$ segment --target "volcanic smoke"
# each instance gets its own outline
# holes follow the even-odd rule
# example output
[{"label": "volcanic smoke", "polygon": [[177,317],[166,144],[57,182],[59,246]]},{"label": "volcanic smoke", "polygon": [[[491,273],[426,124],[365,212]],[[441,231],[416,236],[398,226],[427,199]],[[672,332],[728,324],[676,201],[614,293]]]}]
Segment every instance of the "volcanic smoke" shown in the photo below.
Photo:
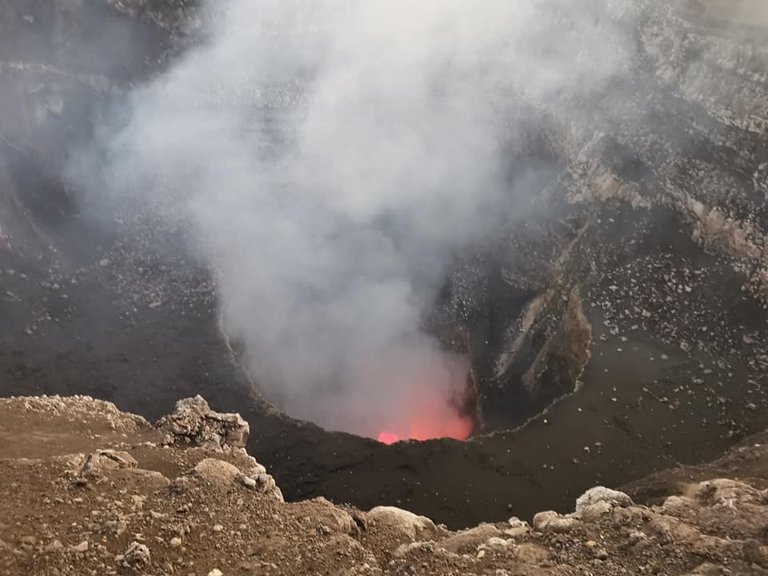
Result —
[{"label": "volcanic smoke", "polygon": [[223,330],[242,345],[244,365],[265,397],[294,417],[388,442],[401,439],[467,438],[473,427],[453,400],[466,394],[467,360],[445,349],[421,327],[457,253],[469,244],[485,241],[494,218],[509,220],[516,213],[510,189],[525,196],[531,175],[511,176],[503,161],[510,150],[521,146],[519,125],[527,113],[519,102],[565,95],[584,86],[594,87],[615,68],[617,42],[593,31],[597,20],[584,12],[581,1],[561,0],[572,7],[571,34],[560,34],[542,50],[549,0],[513,0],[479,3],[468,0],[355,0],[211,0],[205,4],[205,42],[185,54],[173,67],[130,94],[126,105],[98,127],[92,146],[72,161],[71,174],[84,188],[94,212],[116,205],[185,232],[192,248],[216,275]]}]

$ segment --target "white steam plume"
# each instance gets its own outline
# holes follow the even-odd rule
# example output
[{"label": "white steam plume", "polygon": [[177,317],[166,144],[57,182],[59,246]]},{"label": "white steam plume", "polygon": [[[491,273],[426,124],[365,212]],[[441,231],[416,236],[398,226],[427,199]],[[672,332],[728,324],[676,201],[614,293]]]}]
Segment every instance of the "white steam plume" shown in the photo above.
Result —
[{"label": "white steam plume", "polygon": [[[110,200],[132,198],[188,225],[196,246],[216,271],[221,294],[221,311],[227,331],[244,342],[248,367],[267,397],[291,414],[326,426],[374,436],[384,428],[401,435],[449,434],[457,416],[449,400],[464,387],[468,367],[464,359],[446,351],[420,325],[452,254],[462,245],[482,237],[496,213],[509,210],[513,183],[505,172],[503,151],[514,148],[521,114],[546,101],[577,102],[607,83],[625,65],[624,40],[610,18],[621,2],[561,0],[228,0],[210,9],[211,39],[158,79],[131,95],[128,119],[119,130],[103,130],[97,154],[74,168],[79,173],[105,159]],[[412,429],[423,411],[437,424],[427,432]]]}]

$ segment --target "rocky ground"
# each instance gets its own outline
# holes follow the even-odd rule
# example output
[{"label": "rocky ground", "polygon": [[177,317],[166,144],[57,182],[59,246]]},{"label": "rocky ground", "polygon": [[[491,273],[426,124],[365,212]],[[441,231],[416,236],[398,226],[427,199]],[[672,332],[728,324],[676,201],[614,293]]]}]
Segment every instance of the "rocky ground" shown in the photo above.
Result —
[{"label": "rocky ground", "polygon": [[[321,498],[287,504],[271,476],[243,449],[250,427],[238,415],[214,413],[200,397],[179,402],[174,413],[152,425],[140,417],[118,411],[111,403],[80,397],[23,397],[0,400],[0,574],[53,576],[126,574],[203,576],[327,574],[338,575],[412,574],[427,575],[564,575],[683,574],[710,575],[768,574],[768,433],[750,439],[714,464],[693,469],[677,469],[638,483],[629,492],[636,498],[652,495],[657,505],[639,505],[626,493],[600,487],[589,490],[575,501],[572,513],[540,512],[530,524],[513,517],[506,522],[483,524],[457,532],[400,508],[381,506],[366,512]],[[721,471],[733,479],[720,479]]]}]

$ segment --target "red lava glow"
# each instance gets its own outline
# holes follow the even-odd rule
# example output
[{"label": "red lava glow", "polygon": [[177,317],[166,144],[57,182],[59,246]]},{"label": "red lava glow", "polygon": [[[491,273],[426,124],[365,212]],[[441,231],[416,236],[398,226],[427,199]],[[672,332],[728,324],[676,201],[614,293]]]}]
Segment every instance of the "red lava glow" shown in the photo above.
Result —
[{"label": "red lava glow", "polygon": [[394,432],[384,430],[378,434],[377,441],[387,445],[391,445],[404,439],[422,441],[441,438],[450,438],[458,440],[467,440],[472,433],[473,425],[470,418],[455,414],[445,417],[432,419],[426,418],[417,419],[411,423],[406,434],[402,436]]},{"label": "red lava glow", "polygon": [[409,438],[420,441],[438,438],[450,438],[458,440],[467,440],[472,432],[473,424],[470,418],[461,416],[457,414],[446,418],[431,420],[426,418],[422,419],[418,419],[412,423],[409,433]]},{"label": "red lava glow", "polygon": [[384,444],[389,445],[393,444],[400,441],[400,437],[396,434],[391,432],[386,431],[382,431],[377,437],[378,441]]},{"label": "red lava glow", "polygon": [[458,440],[467,440],[473,432],[474,420],[469,411],[474,407],[467,404],[467,400],[462,400],[462,394],[467,392],[461,388],[460,381],[455,376],[445,384],[439,381],[444,374],[427,372],[423,382],[409,389],[407,396],[397,395],[394,402],[379,414],[372,414],[371,420],[376,420],[372,435],[381,443],[388,445],[407,440],[424,441],[434,439],[448,438]]}]

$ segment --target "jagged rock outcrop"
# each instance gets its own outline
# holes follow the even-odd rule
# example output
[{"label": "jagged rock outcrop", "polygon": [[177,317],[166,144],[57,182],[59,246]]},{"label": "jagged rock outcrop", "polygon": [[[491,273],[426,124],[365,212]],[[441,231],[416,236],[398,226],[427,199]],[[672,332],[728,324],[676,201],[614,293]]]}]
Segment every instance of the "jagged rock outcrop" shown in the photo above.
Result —
[{"label": "jagged rock outcrop", "polygon": [[[749,482],[721,478],[685,485],[658,506],[639,506],[625,493],[603,487],[592,488],[577,500],[574,513],[543,512],[535,516],[532,527],[514,517],[507,523],[485,524],[455,532],[397,507],[379,507],[367,512],[334,505],[325,499],[288,503],[243,481],[256,465],[241,449],[219,445],[195,446],[189,443],[163,444],[163,433],[137,418],[117,411],[114,406],[86,398],[16,398],[0,400],[0,439],[23,423],[27,434],[18,438],[16,447],[0,441],[0,574],[188,574],[355,575],[394,574],[498,576],[516,574],[539,575],[663,573],[673,575],[758,575],[768,573],[768,490],[768,475]],[[752,471],[758,462],[768,471],[768,446],[752,443],[746,464]],[[57,429],[55,450],[43,431]],[[90,445],[101,446],[87,455],[73,454]]]},{"label": "jagged rock outcrop", "polygon": [[175,410],[171,415],[161,418],[156,425],[159,430],[165,434],[165,443],[170,444],[182,443],[200,447],[217,449],[231,447],[240,448],[245,447],[250,431],[249,425],[237,414],[222,414],[212,411],[206,401],[199,395],[194,398],[181,400],[177,404]]}]

